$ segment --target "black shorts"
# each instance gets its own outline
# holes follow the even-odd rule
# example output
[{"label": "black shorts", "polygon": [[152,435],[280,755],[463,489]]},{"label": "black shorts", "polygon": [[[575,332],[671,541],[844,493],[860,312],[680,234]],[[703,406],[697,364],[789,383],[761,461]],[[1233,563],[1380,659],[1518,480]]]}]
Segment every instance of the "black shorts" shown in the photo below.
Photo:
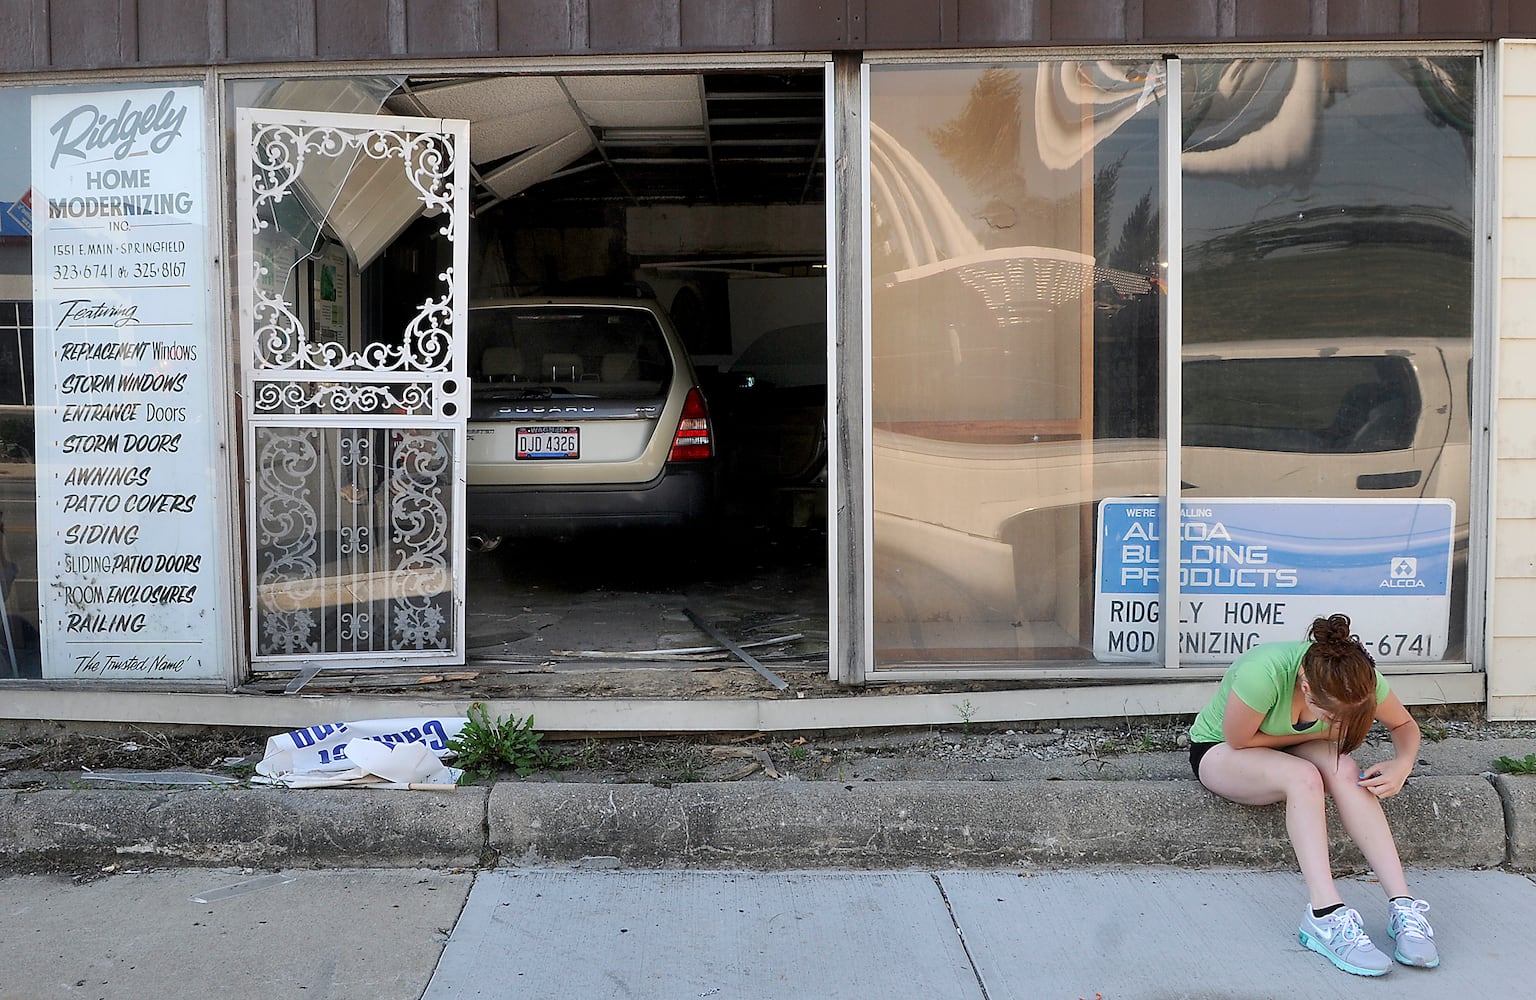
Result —
[{"label": "black shorts", "polygon": [[1191,742],[1189,748],[1190,765],[1195,777],[1199,779],[1199,767],[1203,756],[1212,748],[1221,744],[1218,742]]}]

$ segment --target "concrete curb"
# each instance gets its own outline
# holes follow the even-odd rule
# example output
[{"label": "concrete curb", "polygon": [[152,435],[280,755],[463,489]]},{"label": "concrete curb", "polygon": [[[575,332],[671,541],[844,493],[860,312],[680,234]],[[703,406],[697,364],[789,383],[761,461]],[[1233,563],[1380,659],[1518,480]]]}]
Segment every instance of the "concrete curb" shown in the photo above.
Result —
[{"label": "concrete curb", "polygon": [[[148,865],[345,866],[474,866],[498,855],[514,863],[565,863],[601,855],[635,867],[791,868],[1144,864],[1289,868],[1294,864],[1281,808],[1245,808],[1221,801],[1191,780],[893,781],[872,782],[731,782],[676,785],[510,782],[443,792],[325,789],[42,790],[10,792],[0,799],[0,870],[118,862]],[[1427,867],[1536,869],[1536,780],[1452,776],[1418,778],[1386,805],[1405,863]],[[1365,866],[1334,816],[1334,855],[1341,868]]]},{"label": "concrete curb", "polygon": [[[634,866],[716,866],[773,869],[827,866],[1151,864],[1286,867],[1293,863],[1282,810],[1245,808],[1221,801],[1192,781],[1118,782],[939,782],[694,784],[662,788],[640,785],[500,784],[489,797],[490,848],[514,860],[559,862],[609,855]],[[1388,804],[1405,862],[1432,866],[1487,867],[1505,862],[1505,815],[1498,793],[1482,778],[1425,778]],[[1364,863],[1347,838],[1337,832],[1334,855],[1344,865]]]},{"label": "concrete curb", "polygon": [[1508,863],[1511,868],[1521,871],[1536,871],[1536,777],[1511,775],[1495,775],[1492,780],[1504,805],[1508,842]]},{"label": "concrete curb", "polygon": [[433,866],[470,866],[482,861],[486,788],[464,788],[445,793],[333,789],[306,790],[202,788],[174,790],[48,790],[11,793],[0,800],[0,868],[67,863],[272,866],[287,865],[392,866],[407,862]]}]

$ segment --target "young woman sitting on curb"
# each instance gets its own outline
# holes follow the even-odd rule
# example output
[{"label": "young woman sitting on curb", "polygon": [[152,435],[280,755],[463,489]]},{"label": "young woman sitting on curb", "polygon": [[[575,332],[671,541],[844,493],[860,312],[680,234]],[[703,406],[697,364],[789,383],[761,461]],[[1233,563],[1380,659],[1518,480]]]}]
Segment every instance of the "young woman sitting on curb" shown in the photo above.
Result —
[{"label": "young woman sitting on curb", "polygon": [[[1337,614],[1315,620],[1307,631],[1311,641],[1263,643],[1242,654],[1226,672],[1213,699],[1197,716],[1190,733],[1190,763],[1201,784],[1224,798],[1247,806],[1285,802],[1287,830],[1311,899],[1298,933],[1299,941],[1351,974],[1379,977],[1391,969],[1393,961],[1373,945],[1357,911],[1345,905],[1332,877],[1324,800],[1331,795],[1344,826],[1372,868],[1389,898],[1387,934],[1394,942],[1393,958],[1402,964],[1429,968],[1440,964],[1432,930],[1425,916],[1430,905],[1411,894],[1380,800],[1399,793],[1416,762],[1421,737],[1418,726],[1351,632],[1348,617]],[[1374,721],[1380,721],[1390,733],[1395,757],[1362,770],[1350,755],[1364,740]]]}]

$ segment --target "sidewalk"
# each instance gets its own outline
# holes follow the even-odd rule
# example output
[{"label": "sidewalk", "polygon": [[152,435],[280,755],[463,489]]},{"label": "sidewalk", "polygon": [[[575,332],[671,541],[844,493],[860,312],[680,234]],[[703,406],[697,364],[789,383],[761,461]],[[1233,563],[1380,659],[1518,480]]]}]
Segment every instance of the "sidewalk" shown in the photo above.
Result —
[{"label": "sidewalk", "polygon": [[[10,773],[0,790],[0,871],[92,870],[113,864],[279,867],[485,866],[499,861],[539,866],[608,857],[627,867],[756,869],[1022,866],[1030,870],[1066,866],[1131,864],[1289,868],[1293,861],[1280,807],[1248,808],[1218,800],[1191,778],[1185,753],[1170,751],[1042,760],[1025,753],[1007,756],[880,754],[880,737],[869,737],[867,752],[778,760],[744,780],[661,781],[585,780],[579,770],[441,791],[108,786],[76,780],[29,781]],[[1386,806],[1405,864],[1427,867],[1536,871],[1536,777],[1489,774],[1488,769],[1500,754],[1521,757],[1536,750],[1535,739],[1449,740],[1425,744],[1415,776]],[[1364,863],[1334,823],[1336,864],[1348,869]],[[1386,751],[1370,744],[1357,755],[1364,762]],[[1004,744],[1003,736],[975,738]]]},{"label": "sidewalk", "polygon": [[[50,876],[0,877],[0,998],[200,999],[216,994],[259,1000],[304,996],[316,1000],[459,1000],[472,997],[701,998],[740,1000],[864,1000],[885,997],[949,1000],[1206,1000],[1357,997],[1382,988],[1405,1000],[1526,995],[1531,970],[1528,928],[1536,924],[1536,884],[1510,872],[1432,869],[1409,872],[1417,893],[1430,901],[1443,966],[1436,970],[1395,967],[1378,985],[1340,972],[1295,939],[1305,894],[1295,874],[1225,869],[1194,871],[1157,867],[1098,867],[1039,872],[1014,869],[745,872],[600,870],[541,867],[449,872],[430,868],[286,871],[273,878],[232,870],[187,869],[115,875],[80,884]],[[1374,940],[1387,944],[1381,888],[1366,878],[1341,881],[1345,901],[1359,909]]]}]

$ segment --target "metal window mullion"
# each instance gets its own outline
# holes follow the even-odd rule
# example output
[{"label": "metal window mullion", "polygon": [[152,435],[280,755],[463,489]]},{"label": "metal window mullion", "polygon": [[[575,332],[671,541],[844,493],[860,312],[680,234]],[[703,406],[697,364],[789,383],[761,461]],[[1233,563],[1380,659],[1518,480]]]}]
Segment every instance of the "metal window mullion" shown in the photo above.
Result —
[{"label": "metal window mullion", "polygon": [[872,233],[871,184],[871,68],[867,62],[861,62],[858,80],[858,133],[856,174],[858,178],[858,230],[857,247],[859,270],[858,393],[854,398],[860,407],[857,426],[860,508],[860,606],[862,614],[862,646],[856,677],[861,685],[875,667],[874,604],[874,515],[872,439],[873,418],[872,347],[872,271],[871,248]]},{"label": "metal window mullion", "polygon": [[1177,639],[1180,601],[1179,571],[1181,547],[1180,524],[1182,385],[1182,214],[1181,125],[1182,91],[1181,65],[1179,58],[1165,59],[1166,82],[1164,107],[1160,122],[1160,141],[1162,189],[1162,234],[1165,292],[1163,334],[1164,362],[1164,421],[1165,459],[1161,534],[1163,539],[1160,569],[1160,627],[1164,666],[1171,669],[1180,667]]},{"label": "metal window mullion", "polygon": [[1507,40],[1488,45],[1479,60],[1474,152],[1474,215],[1472,369],[1468,422],[1470,450],[1466,603],[1460,611],[1464,622],[1463,656],[1475,671],[1487,672],[1493,636],[1491,608],[1495,587],[1494,547],[1497,526],[1496,407],[1502,293],[1499,268],[1501,223],[1499,212],[1505,138],[1500,131],[1506,53],[1510,44]]}]

